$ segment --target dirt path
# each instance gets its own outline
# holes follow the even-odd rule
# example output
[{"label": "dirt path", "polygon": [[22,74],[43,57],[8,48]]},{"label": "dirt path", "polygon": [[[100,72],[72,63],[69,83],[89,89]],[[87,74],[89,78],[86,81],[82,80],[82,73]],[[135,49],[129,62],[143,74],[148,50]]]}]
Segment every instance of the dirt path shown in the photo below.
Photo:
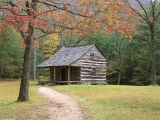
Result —
[{"label": "dirt path", "polygon": [[82,113],[80,108],[78,104],[75,100],[68,96],[58,92],[48,87],[39,87],[38,90],[39,93],[43,96],[49,100],[49,104],[44,105],[37,107],[31,111],[27,112],[27,115],[23,117],[23,119],[34,120],[83,120]]}]

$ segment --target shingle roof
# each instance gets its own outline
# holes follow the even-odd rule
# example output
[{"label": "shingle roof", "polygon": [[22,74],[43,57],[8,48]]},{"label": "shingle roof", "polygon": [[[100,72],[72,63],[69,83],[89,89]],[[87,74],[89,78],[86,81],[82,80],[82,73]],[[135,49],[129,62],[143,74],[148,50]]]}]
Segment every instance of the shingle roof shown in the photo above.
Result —
[{"label": "shingle roof", "polygon": [[43,67],[58,66],[67,66],[71,64],[77,60],[85,54],[89,50],[95,45],[93,44],[89,45],[80,46],[72,47],[63,47],[51,57],[47,60],[37,66],[38,67]]}]

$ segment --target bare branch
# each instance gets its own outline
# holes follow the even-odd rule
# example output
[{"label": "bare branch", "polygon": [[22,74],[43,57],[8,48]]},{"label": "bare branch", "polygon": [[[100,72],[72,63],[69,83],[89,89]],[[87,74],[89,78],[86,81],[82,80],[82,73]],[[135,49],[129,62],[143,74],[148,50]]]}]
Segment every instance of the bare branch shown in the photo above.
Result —
[{"label": "bare branch", "polygon": [[153,50],[155,52],[160,46],[160,44],[157,44]]},{"label": "bare branch", "polygon": [[46,36],[50,34],[57,33],[61,33],[62,31],[57,32],[53,30],[54,31],[49,31],[44,33],[44,34],[34,38],[33,40],[37,40],[38,39]]},{"label": "bare branch", "polygon": [[138,37],[133,37],[134,39],[138,39],[144,41],[146,41],[150,46],[151,44],[149,40]]},{"label": "bare branch", "polygon": [[132,7],[129,3],[130,8],[143,19],[148,22],[148,20],[139,13],[138,10],[137,10],[133,8]]},{"label": "bare branch", "polygon": [[[160,10],[156,16],[155,16],[154,20],[156,20],[160,14]],[[158,2],[158,5],[156,9],[158,9],[160,5],[160,2],[158,1],[156,0],[156,2]]]},{"label": "bare branch", "polygon": [[87,36],[85,35],[81,35],[77,41],[75,45],[76,47],[82,40],[83,39]]},{"label": "bare branch", "polygon": [[145,13],[147,20],[149,20],[149,18],[147,12],[140,1],[138,0],[137,0],[139,4]]},{"label": "bare branch", "polygon": [[44,3],[44,4],[58,9],[59,10],[67,11],[68,13],[72,13],[72,14],[84,17],[92,17],[90,16],[86,16],[82,14],[75,12],[72,11],[64,8],[62,7],[60,7],[55,4],[52,3],[54,2],[49,2],[51,3],[44,1],[40,3]]}]

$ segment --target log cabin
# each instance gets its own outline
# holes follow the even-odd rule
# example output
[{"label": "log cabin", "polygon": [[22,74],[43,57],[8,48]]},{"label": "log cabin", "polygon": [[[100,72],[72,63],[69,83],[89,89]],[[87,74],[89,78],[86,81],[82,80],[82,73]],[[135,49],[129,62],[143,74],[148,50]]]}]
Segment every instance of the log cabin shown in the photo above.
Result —
[{"label": "log cabin", "polygon": [[95,44],[90,44],[92,45],[87,45],[71,47],[63,47],[57,52],[47,60],[37,66],[37,68],[49,68],[49,82],[57,84],[72,83],[76,83],[95,84],[106,84],[106,58]]}]

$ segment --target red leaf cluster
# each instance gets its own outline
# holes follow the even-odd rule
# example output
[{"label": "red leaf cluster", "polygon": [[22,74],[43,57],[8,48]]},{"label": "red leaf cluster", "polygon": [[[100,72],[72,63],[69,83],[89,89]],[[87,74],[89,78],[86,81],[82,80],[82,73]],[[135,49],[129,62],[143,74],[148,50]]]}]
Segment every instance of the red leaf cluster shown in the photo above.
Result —
[{"label": "red leaf cluster", "polygon": [[27,45],[23,43],[20,45],[25,48],[27,47]]},{"label": "red leaf cluster", "polygon": [[73,29],[75,30],[73,31],[75,34],[79,32],[78,31],[77,29]]},{"label": "red leaf cluster", "polygon": [[39,48],[39,42],[36,41],[34,44],[37,49]]}]

